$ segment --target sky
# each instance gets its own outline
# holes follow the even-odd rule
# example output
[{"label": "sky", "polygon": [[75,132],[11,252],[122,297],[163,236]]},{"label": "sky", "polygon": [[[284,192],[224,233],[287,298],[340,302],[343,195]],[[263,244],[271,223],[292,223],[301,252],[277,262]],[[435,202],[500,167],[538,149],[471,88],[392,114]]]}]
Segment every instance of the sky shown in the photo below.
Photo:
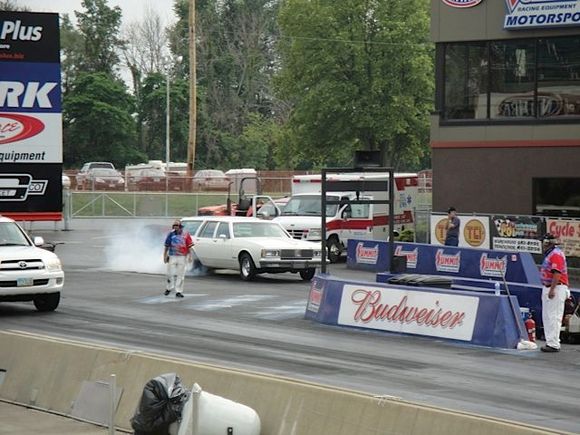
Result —
[{"label": "sky", "polygon": [[[110,7],[117,6],[121,7],[123,15],[123,26],[136,21],[141,21],[143,17],[145,8],[149,7],[159,14],[162,20],[165,25],[174,22],[176,18],[173,12],[173,0],[107,0]],[[68,13],[70,17],[74,20],[74,10],[80,11],[83,9],[81,5],[83,0],[12,0],[17,5],[27,6],[32,12],[49,12]]]}]

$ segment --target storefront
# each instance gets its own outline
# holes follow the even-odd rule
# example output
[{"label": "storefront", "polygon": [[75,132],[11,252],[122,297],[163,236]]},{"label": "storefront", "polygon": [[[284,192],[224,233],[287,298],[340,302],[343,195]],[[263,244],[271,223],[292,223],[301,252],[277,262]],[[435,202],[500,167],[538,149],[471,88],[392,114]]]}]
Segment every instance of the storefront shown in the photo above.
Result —
[{"label": "storefront", "polygon": [[433,209],[441,212],[451,205],[463,212],[560,215],[580,217],[580,0],[431,0],[431,36],[436,45],[436,110],[431,119],[431,137],[433,172]]}]

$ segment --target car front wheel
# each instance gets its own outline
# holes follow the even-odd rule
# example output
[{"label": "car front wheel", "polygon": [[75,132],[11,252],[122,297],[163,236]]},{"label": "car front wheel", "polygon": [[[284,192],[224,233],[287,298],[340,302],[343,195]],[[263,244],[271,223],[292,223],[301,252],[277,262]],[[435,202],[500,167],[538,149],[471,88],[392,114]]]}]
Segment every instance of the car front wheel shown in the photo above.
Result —
[{"label": "car front wheel", "polygon": [[36,296],[33,301],[34,305],[39,312],[45,312],[54,311],[58,307],[60,300],[60,292],[56,293],[53,293]]},{"label": "car front wheel", "polygon": [[310,269],[306,269],[299,272],[301,278],[306,281],[310,281],[314,277],[316,270],[315,268],[308,268]]},{"label": "car front wheel", "polygon": [[256,274],[256,268],[252,258],[249,253],[243,253],[240,257],[239,264],[240,262],[240,275],[243,280],[248,281],[252,280]]}]

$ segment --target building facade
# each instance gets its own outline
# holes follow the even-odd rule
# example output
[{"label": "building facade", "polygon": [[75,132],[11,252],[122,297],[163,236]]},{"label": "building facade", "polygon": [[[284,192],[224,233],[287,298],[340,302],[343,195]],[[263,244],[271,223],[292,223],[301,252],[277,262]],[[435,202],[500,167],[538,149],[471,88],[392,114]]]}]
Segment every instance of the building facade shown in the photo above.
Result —
[{"label": "building facade", "polygon": [[580,0],[431,0],[431,36],[436,45],[436,110],[431,119],[431,136],[433,179],[433,210],[443,211],[453,204],[461,212],[521,214],[537,214],[580,217]]}]

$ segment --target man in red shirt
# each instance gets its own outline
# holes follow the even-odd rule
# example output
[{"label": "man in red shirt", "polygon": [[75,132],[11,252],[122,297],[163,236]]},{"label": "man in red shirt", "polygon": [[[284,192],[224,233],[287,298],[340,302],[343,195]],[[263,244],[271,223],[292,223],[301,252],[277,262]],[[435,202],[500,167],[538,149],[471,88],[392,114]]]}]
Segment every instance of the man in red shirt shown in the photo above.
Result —
[{"label": "man in red shirt", "polygon": [[164,263],[168,266],[166,272],[167,280],[166,289],[164,293],[167,297],[174,290],[176,298],[183,298],[183,292],[186,263],[191,263],[191,249],[193,246],[193,242],[189,233],[183,230],[183,226],[180,220],[175,220],[172,226],[172,230],[167,236],[164,245],[165,246],[163,256]]},{"label": "man in red shirt", "polygon": [[545,257],[540,270],[543,287],[542,296],[542,316],[546,345],[540,349],[544,352],[560,352],[560,332],[564,310],[565,301],[570,296],[568,275],[565,255],[562,250],[558,247],[559,241],[554,235],[548,233],[542,238]]}]

